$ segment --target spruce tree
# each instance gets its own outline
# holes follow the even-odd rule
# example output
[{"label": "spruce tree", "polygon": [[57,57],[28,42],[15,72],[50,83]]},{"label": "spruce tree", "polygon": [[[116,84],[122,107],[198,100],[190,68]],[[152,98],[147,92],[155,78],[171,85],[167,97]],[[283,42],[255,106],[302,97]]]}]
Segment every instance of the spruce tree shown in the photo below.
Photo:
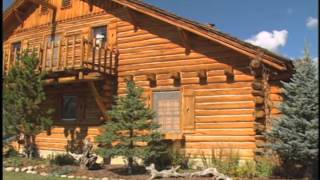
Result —
[{"label": "spruce tree", "polygon": [[24,142],[24,148],[26,155],[30,158],[36,156],[35,135],[51,126],[52,122],[49,116],[52,110],[43,108],[42,104],[46,98],[43,86],[43,81],[44,73],[37,72],[35,71],[38,65],[39,60],[33,52],[30,56],[27,52],[23,52],[21,57],[17,60],[15,65],[10,70],[4,80],[4,90],[3,103],[4,121],[3,123],[6,134],[15,136],[19,139],[23,138]]},{"label": "spruce tree", "polygon": [[160,142],[162,138],[161,134],[157,130],[159,126],[153,119],[155,114],[151,109],[146,107],[142,97],[143,89],[139,87],[138,88],[132,80],[127,83],[127,95],[118,97],[116,104],[108,114],[111,118],[111,120],[106,122],[103,128],[104,130],[102,134],[96,138],[101,147],[96,150],[99,154],[105,157],[124,156],[128,162],[128,174],[132,174],[133,170],[133,163],[136,158],[144,159],[147,157],[151,156],[155,153],[153,148],[149,145],[155,142]]},{"label": "spruce tree", "polygon": [[[270,145],[273,150],[277,153],[287,169],[290,169],[299,166],[305,169],[310,170],[311,167],[316,165],[318,157],[318,144],[319,134],[318,130],[319,124],[318,90],[319,92],[317,73],[316,68],[309,54],[307,49],[305,49],[305,54],[303,58],[294,62],[295,71],[290,81],[291,82],[283,82],[284,101],[279,107],[283,114],[277,119],[275,119],[273,127],[270,132],[266,133],[267,137],[271,143]],[[290,173],[294,173],[292,170]]]}]

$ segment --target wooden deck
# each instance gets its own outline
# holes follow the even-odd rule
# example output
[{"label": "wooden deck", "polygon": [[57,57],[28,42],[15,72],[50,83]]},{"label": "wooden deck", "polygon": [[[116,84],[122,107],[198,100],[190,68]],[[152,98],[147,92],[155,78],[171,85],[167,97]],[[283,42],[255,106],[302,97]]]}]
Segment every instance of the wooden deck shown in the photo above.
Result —
[{"label": "wooden deck", "polygon": [[[107,45],[100,47],[95,43],[96,41],[95,39],[87,41],[84,37],[78,37],[74,36],[72,37],[66,37],[58,41],[54,42],[45,42],[41,44],[37,45],[23,47],[22,51],[28,51],[31,55],[32,51],[36,53],[40,60],[39,66],[38,70],[42,71],[46,71],[48,77],[54,77],[73,76],[79,72],[84,72],[85,74],[91,72],[97,72],[101,73],[105,75],[117,75],[118,52],[116,48],[111,49],[107,47]],[[4,70],[7,75],[9,69],[20,59],[16,55],[22,52],[14,51],[4,55],[5,62],[4,63]]]}]

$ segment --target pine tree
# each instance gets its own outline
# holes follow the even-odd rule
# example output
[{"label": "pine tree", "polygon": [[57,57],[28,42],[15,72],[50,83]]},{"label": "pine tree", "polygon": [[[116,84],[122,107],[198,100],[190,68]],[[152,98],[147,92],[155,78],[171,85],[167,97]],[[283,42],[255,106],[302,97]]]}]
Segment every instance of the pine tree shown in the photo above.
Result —
[{"label": "pine tree", "polygon": [[305,55],[301,60],[297,60],[294,64],[295,72],[289,83],[282,82],[284,95],[285,96],[284,101],[279,107],[283,114],[282,116],[275,120],[274,126],[270,132],[266,133],[267,137],[271,143],[270,146],[278,154],[284,165],[288,167],[301,166],[308,170],[312,166],[314,166],[318,158],[318,144],[319,134],[318,129],[319,125],[318,98],[318,81],[316,67],[312,61],[307,49],[305,49]]},{"label": "pine tree", "polygon": [[96,138],[97,142],[102,146],[96,150],[99,154],[105,157],[124,156],[128,162],[128,174],[132,174],[133,170],[133,163],[135,158],[139,158],[143,159],[154,154],[153,150],[149,144],[161,141],[162,137],[160,133],[156,130],[160,127],[153,119],[155,114],[152,110],[146,107],[142,97],[143,89],[136,86],[132,80],[127,83],[127,96],[117,97],[116,105],[108,113],[112,120],[106,122],[103,127],[104,131],[101,135]]},{"label": "pine tree", "polygon": [[45,73],[40,73],[35,71],[39,62],[38,58],[36,58],[36,54],[29,55],[25,51],[9,72],[4,81],[4,93],[3,100],[4,106],[3,110],[4,114],[4,127],[6,134],[17,136],[18,139],[23,138],[24,142],[24,148],[26,155],[30,158],[36,156],[35,135],[51,126],[52,120],[48,117],[52,111],[51,109],[46,109],[41,107],[45,99],[46,99],[42,81]]}]

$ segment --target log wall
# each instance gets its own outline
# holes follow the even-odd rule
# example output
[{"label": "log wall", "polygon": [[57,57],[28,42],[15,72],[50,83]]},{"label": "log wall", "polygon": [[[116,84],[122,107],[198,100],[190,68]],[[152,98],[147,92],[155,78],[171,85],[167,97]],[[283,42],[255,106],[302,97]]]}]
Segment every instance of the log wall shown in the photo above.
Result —
[{"label": "log wall", "polygon": [[[56,33],[60,33],[64,36],[68,33],[79,31],[85,37],[90,36],[90,28],[95,26],[108,24],[112,23],[116,33],[116,47],[119,51],[117,84],[106,82],[99,86],[101,95],[106,96],[105,103],[110,109],[111,103],[112,88],[117,87],[117,94],[125,96],[126,83],[125,79],[130,75],[137,85],[144,88],[147,105],[152,106],[152,91],[160,91],[174,88],[182,92],[182,110],[181,122],[183,126],[180,134],[167,134],[167,138],[185,141],[183,148],[192,155],[211,154],[213,149],[219,150],[223,149],[227,151],[232,150],[238,152],[242,159],[251,159],[255,156],[256,144],[255,118],[254,114],[256,104],[252,86],[255,78],[251,73],[249,66],[251,59],[239,53],[221,45],[187,32],[182,31],[174,26],[169,25],[153,18],[132,11],[125,8],[117,7],[111,10],[109,5],[105,4],[100,6],[94,5],[92,10],[82,1],[74,1],[73,8],[62,10],[58,7]],[[50,33],[51,29],[49,25],[50,19],[50,14],[39,17],[39,13],[35,12],[24,21],[23,29],[18,29],[4,43],[7,52],[10,43],[20,40],[27,41],[31,44],[41,44]],[[68,133],[70,127],[63,125],[52,129],[51,134],[41,133],[37,138],[40,149],[53,149],[62,150],[66,146],[68,141],[66,137],[71,138],[72,134]],[[80,137],[92,137],[98,134],[97,126],[90,126],[87,131],[85,126],[74,125],[79,128]],[[277,86],[270,85],[270,99],[277,103],[281,100]],[[94,106],[93,110],[98,108],[93,100],[93,96],[89,96],[87,106]],[[176,85],[171,73],[178,73],[180,84]],[[191,107],[192,113],[188,114],[184,113],[186,104]],[[272,117],[279,112],[275,109],[271,109]],[[156,85],[150,85],[150,79],[156,82]]]}]

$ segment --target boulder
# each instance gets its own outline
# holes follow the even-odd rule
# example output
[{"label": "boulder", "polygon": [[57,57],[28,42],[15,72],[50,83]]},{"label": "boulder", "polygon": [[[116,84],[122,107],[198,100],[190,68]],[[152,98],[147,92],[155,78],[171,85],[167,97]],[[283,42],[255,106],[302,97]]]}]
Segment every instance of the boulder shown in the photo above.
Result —
[{"label": "boulder", "polygon": [[72,179],[76,177],[72,175],[71,175],[67,177],[70,179]]},{"label": "boulder", "polygon": [[48,176],[48,174],[44,172],[41,172],[40,175],[43,176]]},{"label": "boulder", "polygon": [[23,167],[22,169],[21,167],[21,172],[25,172],[29,170],[28,169],[27,167]]},{"label": "boulder", "polygon": [[16,172],[20,172],[20,168],[15,168],[14,172],[15,171]]}]

